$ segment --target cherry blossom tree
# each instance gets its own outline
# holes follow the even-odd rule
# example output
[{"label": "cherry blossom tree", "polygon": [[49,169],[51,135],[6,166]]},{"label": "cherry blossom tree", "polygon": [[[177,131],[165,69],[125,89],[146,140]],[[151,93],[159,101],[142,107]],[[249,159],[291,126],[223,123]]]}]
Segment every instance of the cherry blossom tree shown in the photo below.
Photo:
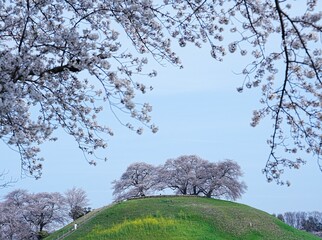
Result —
[{"label": "cherry blossom tree", "polygon": [[74,220],[82,216],[86,213],[86,208],[88,207],[89,203],[86,192],[83,189],[74,187],[73,188],[66,191],[65,194],[65,200],[69,208],[69,216]]},{"label": "cherry blossom tree", "polygon": [[133,197],[142,197],[151,194],[155,191],[155,186],[158,184],[157,179],[157,168],[150,164],[142,162],[138,162],[130,165],[122,175],[120,179],[112,181],[114,191],[113,192],[114,197],[115,195],[115,200],[118,201],[126,199]]},{"label": "cherry blossom tree", "polygon": [[[152,108],[148,103],[136,103],[135,93],[145,93],[149,88],[139,81],[143,74],[153,77],[157,72],[144,70],[151,57],[162,64],[165,60],[181,68],[181,62],[175,51],[174,42],[183,48],[189,44],[198,47],[207,44],[214,59],[222,61],[227,54],[238,54],[245,57],[249,63],[241,70],[243,83],[238,91],[248,88],[260,88],[262,108],[254,111],[251,125],[256,126],[265,116],[273,120],[272,134],[268,141],[270,152],[263,171],[268,180],[284,184],[281,175],[285,168],[299,168],[305,161],[299,152],[307,152],[321,160],[321,118],[322,85],[321,78],[322,53],[320,35],[322,28],[320,7],[317,0],[298,1],[238,0],[172,0],[154,1],[150,0],[124,1],[61,0],[15,1],[4,0],[0,2],[0,137],[4,143],[18,151],[25,170],[36,177],[40,176],[42,166],[39,145],[45,141],[57,139],[54,134],[56,128],[62,128],[74,138],[90,163],[95,164],[97,150],[106,148],[106,134],[112,136],[112,129],[96,119],[105,106],[123,124],[141,135],[144,125],[156,132],[157,128],[151,121],[149,114]],[[132,117],[134,121],[122,118],[124,113]]]},{"label": "cherry blossom tree", "polygon": [[157,167],[143,162],[131,164],[118,180],[113,181],[114,196],[117,201],[127,199],[133,197],[143,197],[161,191],[168,189],[173,190],[175,194],[182,195],[199,195],[209,197],[222,198],[234,200],[240,198],[247,188],[246,184],[238,178],[243,176],[240,166],[235,162],[231,160],[226,160],[218,162],[210,162],[195,155],[183,155],[176,158],[167,160],[165,164]]},{"label": "cherry blossom tree", "polygon": [[0,239],[33,239],[33,231],[28,223],[23,219],[22,210],[21,210],[27,198],[27,191],[23,190],[15,190],[7,195],[5,198],[5,201],[0,203]]},{"label": "cherry blossom tree", "polygon": [[168,159],[162,167],[159,173],[159,188],[162,189],[169,188],[175,191],[176,194],[180,194],[185,195],[189,194],[192,195],[198,195],[203,191],[200,187],[204,179],[205,168],[209,162],[195,155],[184,155],[174,159]]},{"label": "cherry blossom tree", "polygon": [[67,222],[67,211],[64,197],[58,193],[43,193],[31,194],[24,190],[15,190],[4,197],[5,202],[0,203],[1,212],[0,221],[0,233],[1,239],[41,239],[44,231],[49,231]]},{"label": "cherry blossom tree", "polygon": [[240,166],[235,162],[231,160],[225,160],[218,162],[213,163],[211,162],[204,167],[203,178],[204,181],[202,183],[199,187],[204,195],[208,197],[222,198],[234,200],[240,198],[247,188],[246,184],[238,179],[243,176]]},{"label": "cherry blossom tree", "polygon": [[27,222],[31,225],[34,231],[37,235],[40,240],[40,234],[45,230],[50,230],[58,226],[63,226],[63,224],[67,222],[67,218],[65,200],[63,196],[59,193],[49,193],[43,192],[45,193],[30,194],[28,199],[28,203],[24,210],[24,217]]},{"label": "cherry blossom tree", "polygon": [[246,184],[238,179],[243,176],[240,166],[235,162],[231,160],[226,160],[218,162],[210,162],[195,155],[184,155],[174,159],[168,159],[159,172],[159,181],[158,188],[162,190],[168,188],[174,190],[176,194],[189,195],[200,195],[208,197],[221,198],[235,200],[241,197],[247,188]]},{"label": "cherry blossom tree", "polygon": [[[142,69],[147,62],[147,58],[134,55],[122,47],[117,30],[117,25],[127,26],[126,32],[134,42],[135,30],[140,25],[143,31],[152,34],[158,30],[153,30],[153,26],[143,24],[139,21],[131,23],[132,11],[141,7],[147,3],[129,6],[127,2],[99,1],[84,0],[80,1],[37,1],[27,0],[25,1],[0,1],[0,8],[0,111],[0,137],[9,147],[14,148],[20,153],[22,165],[26,172],[32,174],[36,177],[40,177],[42,166],[42,159],[38,154],[40,150],[39,145],[45,141],[58,139],[52,134],[59,126],[74,138],[90,163],[95,164],[96,157],[89,159],[97,150],[106,148],[106,134],[112,136],[114,132],[108,127],[98,123],[97,117],[105,104],[121,123],[141,134],[143,130],[141,126],[136,128],[130,123],[123,122],[118,113],[126,113],[135,119],[151,128],[152,132],[157,132],[157,127],[150,123],[150,117],[151,105],[135,103],[134,98],[136,92],[146,93],[147,88],[136,81],[133,76],[143,74]],[[147,12],[142,20],[146,21],[149,13]],[[145,73],[152,77],[156,73]]]}]

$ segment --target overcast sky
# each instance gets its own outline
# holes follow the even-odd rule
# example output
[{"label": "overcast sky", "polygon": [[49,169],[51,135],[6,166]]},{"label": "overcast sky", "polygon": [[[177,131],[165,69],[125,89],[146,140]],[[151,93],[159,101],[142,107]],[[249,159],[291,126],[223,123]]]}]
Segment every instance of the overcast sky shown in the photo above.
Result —
[{"label": "overcast sky", "polygon": [[235,160],[241,167],[244,173],[243,179],[248,186],[247,192],[237,201],[270,213],[277,213],[289,211],[321,211],[322,194],[321,189],[322,175],[314,158],[308,159],[308,163],[299,170],[289,171],[283,176],[291,181],[291,187],[284,187],[278,186],[274,183],[268,183],[261,171],[265,164],[270,150],[266,142],[272,132],[273,122],[267,119],[255,128],[250,126],[252,111],[260,107],[259,101],[260,89],[254,89],[239,93],[235,89],[242,84],[242,76],[233,73],[240,71],[246,62],[242,59],[229,57],[220,63],[212,59],[207,48],[201,49],[190,48],[182,50],[182,58],[184,65],[184,69],[179,69],[169,65],[165,67],[152,63],[158,71],[158,76],[150,80],[150,84],[154,86],[154,91],[139,97],[140,101],[146,101],[153,105],[152,118],[160,130],[156,135],[146,131],[141,137],[118,124],[108,111],[104,112],[104,121],[111,123],[115,133],[114,137],[108,139],[109,146],[105,153],[108,158],[108,162],[98,162],[96,168],[88,164],[72,139],[62,131],[58,133],[59,141],[54,143],[50,142],[43,145],[41,155],[45,158],[43,176],[39,181],[32,178],[21,178],[19,156],[4,144],[0,145],[1,157],[1,169],[9,170],[9,175],[19,180],[13,187],[0,189],[0,197],[17,188],[27,189],[31,192],[57,191],[62,193],[74,186],[83,188],[87,193],[93,208],[101,207],[113,201],[111,181],[120,177],[129,164],[141,161],[157,165],[163,163],[169,158],[175,158],[181,155],[195,154],[209,161],[218,161],[226,159]]}]

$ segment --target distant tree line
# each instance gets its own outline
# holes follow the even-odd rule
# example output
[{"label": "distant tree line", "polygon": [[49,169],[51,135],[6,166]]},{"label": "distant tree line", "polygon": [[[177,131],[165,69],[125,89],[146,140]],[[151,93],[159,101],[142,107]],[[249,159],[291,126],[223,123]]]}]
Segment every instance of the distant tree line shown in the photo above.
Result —
[{"label": "distant tree line", "polygon": [[113,193],[116,201],[122,200],[135,197],[141,197],[155,194],[164,190],[172,190],[175,194],[184,195],[198,195],[202,196],[235,200],[241,197],[247,188],[246,184],[239,179],[243,174],[239,165],[235,162],[231,160],[227,160],[216,162],[210,162],[195,155],[184,155],[174,159],[168,159],[164,165],[156,166],[143,162],[139,162],[131,164],[122,175],[120,179],[112,181],[113,187]]},{"label": "distant tree line", "polygon": [[0,202],[0,240],[7,240],[38,240],[47,236],[49,232],[56,228],[65,224],[71,220],[75,220],[89,211],[87,195],[84,190],[75,187],[66,191],[64,195],[57,192],[51,193],[46,192],[38,193],[30,193],[25,190],[15,190],[6,195],[3,202]]},{"label": "distant tree line", "polygon": [[283,214],[279,214],[275,215],[277,218],[289,225],[293,227],[298,229],[316,233],[321,232],[322,232],[322,212],[315,211],[311,212],[306,212],[301,211],[297,212],[286,212]]}]

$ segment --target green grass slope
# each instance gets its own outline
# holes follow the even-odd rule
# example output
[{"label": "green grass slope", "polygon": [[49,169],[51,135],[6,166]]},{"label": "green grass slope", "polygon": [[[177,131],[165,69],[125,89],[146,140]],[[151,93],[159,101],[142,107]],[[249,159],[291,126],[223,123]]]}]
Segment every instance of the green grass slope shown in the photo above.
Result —
[{"label": "green grass slope", "polygon": [[[281,240],[318,240],[320,238],[299,230],[290,227],[271,215],[248,206],[227,201],[198,197],[183,197],[156,197],[131,200],[116,204],[100,211],[87,220],[69,235],[64,237],[65,240],[113,240],[117,239],[124,240],[169,240],[173,239],[178,240],[211,240]],[[69,225],[46,238],[46,240],[55,239],[72,226]]]}]

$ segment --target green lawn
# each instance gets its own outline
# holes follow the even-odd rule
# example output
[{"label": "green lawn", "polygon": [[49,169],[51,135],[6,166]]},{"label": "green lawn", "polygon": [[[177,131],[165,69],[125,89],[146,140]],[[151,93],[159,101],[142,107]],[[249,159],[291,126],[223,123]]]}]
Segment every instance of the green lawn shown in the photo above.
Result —
[{"label": "green lawn", "polygon": [[[152,198],[147,198],[132,200],[116,204],[99,212],[64,239],[69,240],[94,240],[107,239],[112,240],[116,239],[125,240],[159,240],[172,240],[170,239],[194,240],[198,239],[203,240],[211,239],[222,240],[254,240],[258,239],[265,240],[275,240],[279,239],[288,240],[318,240],[319,238],[305,232],[290,227],[271,215],[248,206],[227,201],[218,200],[199,197],[154,197]],[[58,232],[45,239],[56,239],[61,232]],[[60,231],[67,231],[63,229]]]}]

